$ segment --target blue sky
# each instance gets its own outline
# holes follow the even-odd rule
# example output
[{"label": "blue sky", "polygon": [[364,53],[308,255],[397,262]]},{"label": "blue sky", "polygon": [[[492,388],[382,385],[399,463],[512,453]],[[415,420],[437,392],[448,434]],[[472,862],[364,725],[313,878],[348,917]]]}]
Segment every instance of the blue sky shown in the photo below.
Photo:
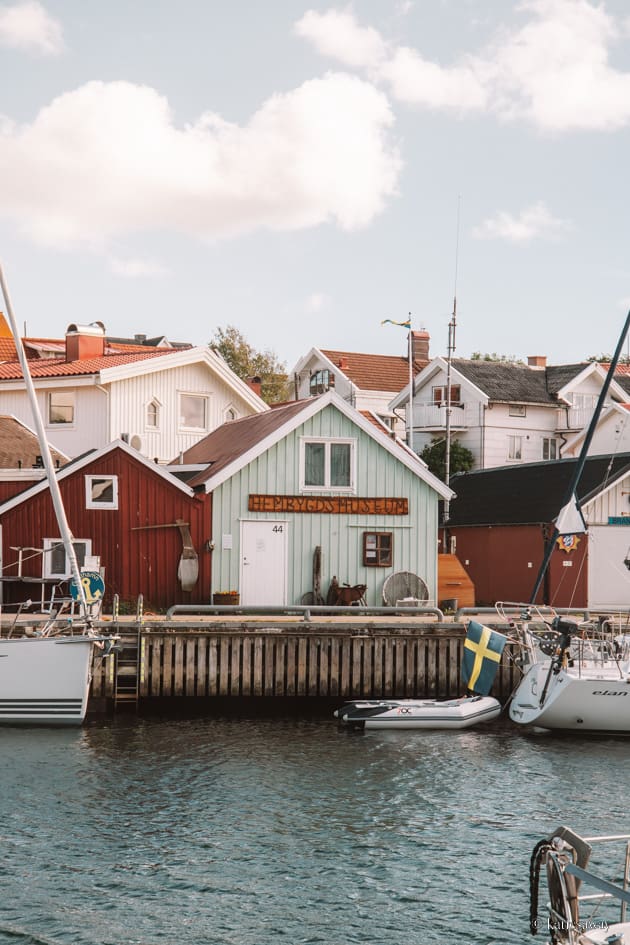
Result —
[{"label": "blue sky", "polygon": [[630,302],[630,8],[625,0],[544,0],[363,0],[337,6],[312,0],[230,0],[109,0],[0,1],[0,252],[18,321],[32,335],[61,335],[69,323],[102,320],[111,335],[164,334],[174,340],[206,343],[217,327],[233,324],[259,349],[273,349],[289,369],[311,346],[404,354],[405,332],[380,321],[412,317],[414,326],[430,331],[432,354],[444,354],[455,289],[458,309],[457,357],[477,351],[512,355],[547,354],[550,363],[570,362],[613,350]]}]

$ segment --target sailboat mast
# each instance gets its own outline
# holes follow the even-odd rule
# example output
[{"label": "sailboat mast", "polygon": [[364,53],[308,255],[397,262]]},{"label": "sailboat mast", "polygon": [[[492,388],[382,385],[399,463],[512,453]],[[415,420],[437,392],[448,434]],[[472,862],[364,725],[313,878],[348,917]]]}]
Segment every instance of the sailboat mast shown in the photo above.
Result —
[{"label": "sailboat mast", "polygon": [[[620,357],[624,342],[630,328],[630,310],[629,310],[611,362],[607,373],[592,417],[569,485],[561,508],[563,508],[573,500],[577,505],[577,487],[582,474],[592,440]],[[546,547],[543,559],[530,599],[530,603],[535,603],[536,598],[549,564],[555,543],[560,533],[555,525],[552,534]]]},{"label": "sailboat mast", "polygon": [[8,318],[27,390],[52,501],[66,556],[70,564],[72,576],[78,588],[79,598],[82,613],[87,616],[87,602],[70,530],[62,500],[51,453],[24,348],[17,325],[1,265],[0,266],[0,285],[4,299]]},{"label": "sailboat mast", "polygon": [[[447,365],[446,388],[445,459],[445,482],[448,487],[450,483],[451,426],[452,405],[451,392],[452,366],[452,357],[455,350],[456,342],[456,297],[454,297],[452,318],[449,323],[448,330]],[[444,522],[447,523],[450,515],[450,503],[448,499],[444,499]]]}]

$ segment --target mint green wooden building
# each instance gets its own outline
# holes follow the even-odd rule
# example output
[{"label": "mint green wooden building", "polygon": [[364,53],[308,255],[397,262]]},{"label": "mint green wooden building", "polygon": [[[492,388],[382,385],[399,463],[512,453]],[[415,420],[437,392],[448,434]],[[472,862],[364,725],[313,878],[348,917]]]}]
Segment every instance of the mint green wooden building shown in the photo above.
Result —
[{"label": "mint green wooden building", "polygon": [[429,601],[437,601],[438,500],[453,497],[452,490],[430,473],[424,463],[374,418],[358,412],[331,390],[322,396],[294,402],[257,415],[227,422],[185,453],[182,460],[188,484],[212,495],[212,585],[207,594],[230,590],[237,591],[244,605],[283,605],[300,603],[304,595],[314,592],[314,563],[319,555],[319,590],[325,602],[333,576],[341,586],[365,584],[367,605],[382,605],[384,581],[394,572],[407,571],[420,577],[427,587]]}]

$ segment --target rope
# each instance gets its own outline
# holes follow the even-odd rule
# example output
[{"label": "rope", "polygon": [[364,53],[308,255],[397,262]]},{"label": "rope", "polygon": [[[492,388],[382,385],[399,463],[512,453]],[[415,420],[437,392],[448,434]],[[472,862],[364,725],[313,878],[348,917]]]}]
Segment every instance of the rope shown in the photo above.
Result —
[{"label": "rope", "polygon": [[550,841],[545,839],[538,842],[534,848],[530,860],[529,878],[530,880],[530,933],[535,936],[538,931],[539,882],[540,880],[540,869],[544,857],[551,848]]}]

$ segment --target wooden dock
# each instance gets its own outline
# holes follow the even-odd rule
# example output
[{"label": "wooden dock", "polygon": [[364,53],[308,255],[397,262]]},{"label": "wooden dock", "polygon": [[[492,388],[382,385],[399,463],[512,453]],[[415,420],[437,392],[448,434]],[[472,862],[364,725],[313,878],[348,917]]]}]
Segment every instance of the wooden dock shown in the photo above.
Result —
[{"label": "wooden dock", "polygon": [[[162,626],[128,626],[120,628],[123,651],[104,660],[96,654],[93,667],[92,698],[119,704],[125,702],[145,703],[166,699],[241,699],[245,698],[335,700],[387,697],[412,698],[449,698],[464,694],[460,674],[465,630],[463,624],[406,624],[385,628],[376,625],[282,624],[272,626],[215,624],[198,627],[167,630]],[[492,695],[506,702],[520,675],[505,651]]]}]

